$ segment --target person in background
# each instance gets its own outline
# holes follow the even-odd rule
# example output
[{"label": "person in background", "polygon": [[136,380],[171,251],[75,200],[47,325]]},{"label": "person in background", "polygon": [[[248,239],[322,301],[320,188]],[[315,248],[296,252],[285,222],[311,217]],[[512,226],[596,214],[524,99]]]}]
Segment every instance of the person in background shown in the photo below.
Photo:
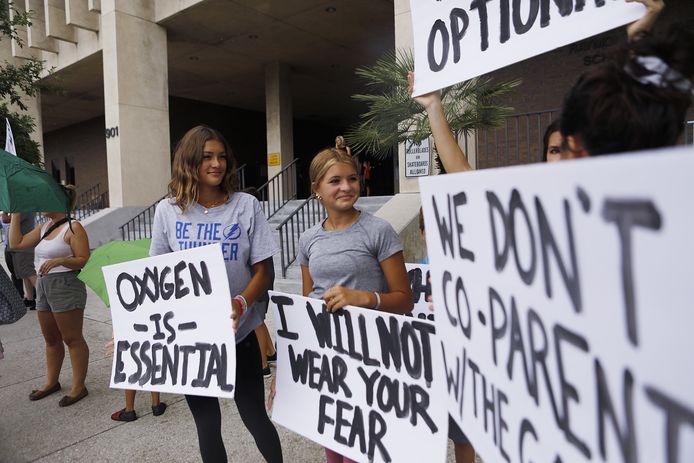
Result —
[{"label": "person in background", "polygon": [[[261,365],[264,378],[269,378],[273,375],[269,365],[275,365],[277,360],[277,353],[270,333],[265,320],[269,305],[269,295],[267,290],[258,298],[257,302],[263,315],[263,323],[254,330],[257,337],[260,348],[261,358]],[[271,256],[270,260],[271,266],[271,275],[268,290],[273,290],[275,278],[274,260]],[[247,187],[242,191],[253,196],[260,200],[257,189],[253,187]]]},{"label": "person in background", "polygon": [[[233,296],[230,302],[231,316],[236,334],[236,359],[235,402],[243,422],[254,438],[257,448],[268,463],[279,463],[283,461],[281,446],[277,431],[268,417],[264,404],[264,383],[262,374],[260,350],[255,330],[262,322],[262,315],[256,302],[269,285],[272,266],[270,258],[279,251],[274,235],[256,198],[240,191],[235,160],[229,145],[220,132],[206,126],[196,126],[186,133],[176,147],[168,196],[158,203],[153,222],[150,255],[154,256],[188,248],[198,240],[193,234],[190,239],[180,240],[176,235],[176,224],[189,223],[191,231],[206,227],[217,227],[221,230],[228,230],[238,245],[236,252],[225,254],[224,259],[230,292]],[[204,463],[223,463],[228,461],[221,430],[221,412],[218,398],[192,395],[185,395],[196,425],[201,456]]]},{"label": "person in background", "polygon": [[[62,397],[59,402],[59,406],[64,407],[72,405],[88,395],[88,391],[85,385],[89,356],[89,349],[83,335],[84,308],[86,303],[86,286],[77,277],[79,270],[83,268],[90,256],[88,236],[80,223],[70,219],[64,212],[46,212],[42,214],[50,220],[25,234],[21,232],[20,213],[13,213],[10,228],[10,246],[14,249],[26,249],[35,248],[37,281],[36,285],[38,318],[46,345],[47,381],[41,388],[32,391],[29,397],[31,401],[39,400],[60,390],[59,376],[65,354],[64,344],[68,346],[72,370],[72,386],[69,394]],[[74,208],[76,197],[76,189],[70,185],[65,188],[69,198],[70,210]]]},{"label": "person in background", "polygon": [[560,129],[561,119],[556,119],[548,125],[543,137],[543,162],[556,162],[562,160],[562,148],[563,138],[559,129]]},{"label": "person in background", "polygon": [[[13,277],[22,281],[22,289],[19,293],[24,295],[24,304],[31,310],[35,310],[36,306],[35,293],[35,289],[37,278],[34,262],[35,257],[33,248],[23,249],[13,249],[10,247],[9,251],[10,259],[7,259],[9,269],[10,261],[12,266],[11,272]],[[35,214],[32,212],[24,212],[11,215],[16,218],[20,223],[20,230],[22,234],[26,234],[35,228]],[[9,218],[7,222],[11,222],[12,218],[3,213],[3,224]]]},{"label": "person in background", "polygon": [[23,280],[17,277],[14,271],[14,267],[10,250],[9,241],[9,232],[11,216],[7,213],[3,212],[2,215],[3,239],[5,263],[9,271],[12,282],[20,296],[20,297],[24,298],[24,284]]}]

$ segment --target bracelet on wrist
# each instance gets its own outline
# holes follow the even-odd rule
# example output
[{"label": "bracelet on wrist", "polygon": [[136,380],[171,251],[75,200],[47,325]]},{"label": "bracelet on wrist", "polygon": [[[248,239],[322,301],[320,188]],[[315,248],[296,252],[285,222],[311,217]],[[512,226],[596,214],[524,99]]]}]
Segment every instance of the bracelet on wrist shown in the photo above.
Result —
[{"label": "bracelet on wrist", "polygon": [[378,292],[374,292],[374,293],[376,300],[376,305],[372,308],[376,310],[380,309],[381,305],[381,300],[380,296]]},{"label": "bracelet on wrist", "polygon": [[232,300],[234,300],[238,302],[240,307],[240,312],[239,317],[240,317],[244,314],[247,309],[248,305],[246,300],[245,297],[239,294],[233,297]]}]

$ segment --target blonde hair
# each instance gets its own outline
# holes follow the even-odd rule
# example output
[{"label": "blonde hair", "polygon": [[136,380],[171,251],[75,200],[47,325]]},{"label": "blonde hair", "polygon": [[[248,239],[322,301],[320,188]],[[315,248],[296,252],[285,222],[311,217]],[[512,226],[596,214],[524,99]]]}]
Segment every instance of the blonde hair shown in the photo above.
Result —
[{"label": "blonde hair", "polygon": [[345,163],[351,165],[358,174],[358,165],[355,159],[348,154],[346,150],[337,148],[326,148],[319,152],[313,159],[310,165],[309,174],[313,190],[317,186],[331,167],[339,163]]},{"label": "blonde hair", "polygon": [[199,125],[189,130],[182,138],[175,149],[171,180],[168,186],[169,195],[174,199],[177,206],[185,212],[192,203],[198,199],[199,192],[198,185],[198,169],[202,161],[204,145],[207,141],[214,140],[219,141],[224,147],[227,158],[226,172],[219,188],[225,193],[230,195],[239,190],[239,181],[237,173],[237,165],[229,144],[219,131],[203,125]]}]

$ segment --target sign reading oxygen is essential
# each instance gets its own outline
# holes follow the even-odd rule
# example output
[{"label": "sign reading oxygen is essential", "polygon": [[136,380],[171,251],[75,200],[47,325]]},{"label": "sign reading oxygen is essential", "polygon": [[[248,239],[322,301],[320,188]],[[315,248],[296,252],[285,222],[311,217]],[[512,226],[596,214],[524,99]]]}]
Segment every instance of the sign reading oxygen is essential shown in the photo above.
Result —
[{"label": "sign reading oxygen is essential", "polygon": [[485,461],[518,463],[539,462],[647,462],[685,463],[694,462],[694,285],[692,281],[694,257],[694,216],[692,212],[694,157],[690,148],[473,172],[424,179],[420,182],[425,215],[433,297],[437,307],[436,331],[442,343],[450,411]]},{"label": "sign reading oxygen is essential", "polygon": [[233,398],[235,378],[235,346],[228,281],[220,244],[210,245],[105,267],[103,271],[110,299],[114,336],[114,358],[110,383],[111,388],[118,388]]},{"label": "sign reading oxygen is essential", "polygon": [[349,307],[335,314],[324,311],[324,301],[270,291],[270,301],[277,326],[277,343],[278,361],[276,391],[272,415],[274,421],[353,460],[364,462],[444,461],[446,456],[447,422],[445,386],[439,343],[435,337],[433,322],[354,307]]},{"label": "sign reading oxygen is essential", "polygon": [[461,82],[511,64],[634,21],[645,13],[644,5],[615,0],[410,0],[414,36],[415,76],[414,95],[419,95]]}]

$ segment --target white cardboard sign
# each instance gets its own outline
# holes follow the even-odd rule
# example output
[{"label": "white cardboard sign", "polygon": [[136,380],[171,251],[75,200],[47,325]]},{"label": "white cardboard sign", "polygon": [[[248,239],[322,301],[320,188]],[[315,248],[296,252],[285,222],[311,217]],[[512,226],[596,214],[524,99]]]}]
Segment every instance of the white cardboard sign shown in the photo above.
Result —
[{"label": "white cardboard sign", "polygon": [[414,95],[420,95],[473,78],[500,68],[634,21],[641,17],[645,11],[643,5],[616,0],[410,0],[414,38],[415,76]]},{"label": "white cardboard sign", "polygon": [[277,325],[277,343],[278,361],[276,391],[272,415],[274,421],[351,459],[361,462],[404,462],[445,461],[447,430],[446,394],[439,344],[431,322],[372,310],[349,307],[337,314],[323,312],[323,301],[290,294],[270,292],[270,302]]},{"label": "white cardboard sign", "polygon": [[486,462],[653,462],[684,463],[694,461],[694,309],[694,216],[692,212],[694,157],[690,148],[481,171],[425,178],[420,181],[425,218],[433,295],[437,307],[436,332],[442,342],[450,411]]},{"label": "white cardboard sign", "polygon": [[112,388],[143,390],[217,397],[233,398],[236,366],[235,346],[228,281],[220,244],[215,244],[104,267],[103,271],[111,305],[115,349],[110,384]]},{"label": "white cardboard sign", "polygon": [[416,318],[424,320],[434,321],[434,316],[433,303],[427,300],[431,295],[431,286],[429,264],[405,263],[411,290],[413,294],[414,304],[413,311],[406,315]]}]

